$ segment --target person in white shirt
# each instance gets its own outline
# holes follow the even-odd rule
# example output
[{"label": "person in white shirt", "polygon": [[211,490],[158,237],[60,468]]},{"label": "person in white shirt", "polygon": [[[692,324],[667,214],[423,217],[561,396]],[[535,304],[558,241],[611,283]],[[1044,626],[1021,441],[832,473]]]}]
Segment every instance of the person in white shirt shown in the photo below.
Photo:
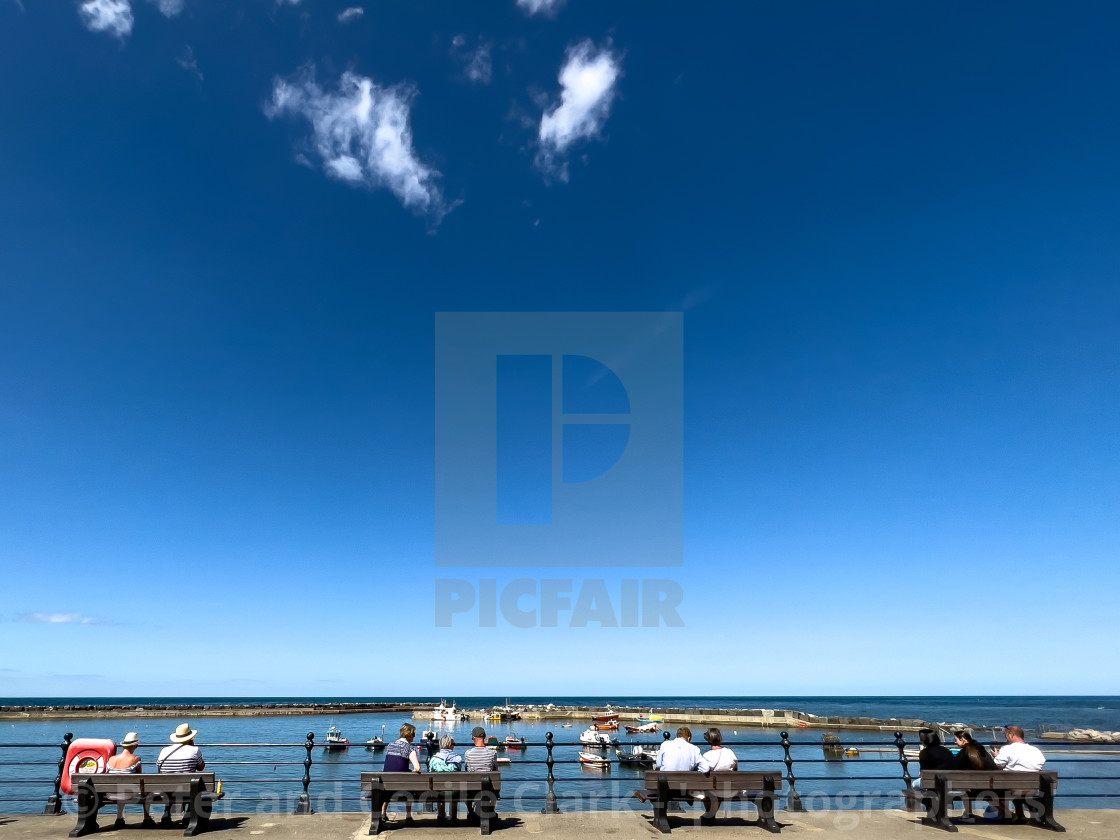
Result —
[{"label": "person in white shirt", "polygon": [[[993,749],[993,756],[996,766],[1002,770],[1029,772],[1041,770],[1046,760],[1042,752],[1036,747],[1025,742],[1025,734],[1022,728],[1016,725],[1008,725],[1004,728],[1007,745],[1001,748]],[[996,806],[990,806],[984,816],[1002,818],[1007,816],[1005,807],[1001,803]],[[1013,799],[1015,812],[1013,819],[1017,822],[1025,819],[1023,799]]]},{"label": "person in white shirt", "polygon": [[669,771],[695,771],[708,772],[711,768],[709,764],[701,754],[699,749],[691,743],[692,732],[686,725],[677,729],[676,738],[664,742],[659,749],[655,764],[657,769]]},{"label": "person in white shirt", "polygon": [[1036,747],[1025,742],[1025,734],[1022,728],[1016,725],[1007,725],[1005,729],[1005,737],[1008,743],[1002,748],[993,751],[994,761],[998,768],[1006,770],[1021,771],[1040,771],[1047,760],[1042,752]]},{"label": "person in white shirt", "polygon": [[718,728],[712,727],[707,730],[704,737],[712,749],[703,754],[703,760],[708,763],[712,771],[736,771],[738,767],[737,757],[731,749],[722,746],[722,734]]}]

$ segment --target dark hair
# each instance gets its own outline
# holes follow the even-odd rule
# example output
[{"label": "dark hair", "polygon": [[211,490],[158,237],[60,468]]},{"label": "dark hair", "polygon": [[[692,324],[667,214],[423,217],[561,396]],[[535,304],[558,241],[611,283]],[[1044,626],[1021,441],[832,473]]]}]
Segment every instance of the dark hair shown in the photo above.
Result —
[{"label": "dark hair", "polygon": [[961,730],[953,733],[954,737],[958,739],[963,740],[970,744],[978,744],[969,732]]},{"label": "dark hair", "polygon": [[706,731],[704,736],[707,743],[714,747],[722,745],[722,736],[721,732],[718,728],[712,727]]},{"label": "dark hair", "polygon": [[936,746],[941,744],[940,736],[935,730],[927,728],[919,729],[919,739],[923,747],[927,747]]}]

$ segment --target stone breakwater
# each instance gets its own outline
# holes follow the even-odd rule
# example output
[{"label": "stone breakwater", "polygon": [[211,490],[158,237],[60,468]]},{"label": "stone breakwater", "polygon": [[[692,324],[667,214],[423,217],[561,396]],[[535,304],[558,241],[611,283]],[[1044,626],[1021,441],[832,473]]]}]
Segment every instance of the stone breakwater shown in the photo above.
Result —
[{"label": "stone breakwater", "polygon": [[381,703],[356,703],[338,702],[310,704],[282,703],[247,704],[148,704],[142,705],[106,704],[56,705],[51,706],[13,705],[0,706],[0,720],[12,721],[119,718],[160,718],[185,716],[198,717],[245,717],[335,715],[362,713],[412,713],[417,704]]}]

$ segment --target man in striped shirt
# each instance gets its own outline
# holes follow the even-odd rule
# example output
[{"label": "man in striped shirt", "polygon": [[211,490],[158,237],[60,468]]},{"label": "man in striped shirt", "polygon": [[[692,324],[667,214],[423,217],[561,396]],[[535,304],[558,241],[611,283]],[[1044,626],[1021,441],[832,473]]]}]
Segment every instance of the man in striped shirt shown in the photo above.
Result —
[{"label": "man in striped shirt", "polygon": [[474,746],[463,753],[464,770],[468,772],[487,772],[496,770],[497,764],[497,751],[485,748],[486,732],[480,725],[472,730],[472,737],[474,741]]},{"label": "man in striped shirt", "polygon": [[163,773],[186,773],[204,770],[205,764],[201,751],[193,742],[198,733],[190,727],[189,723],[182,723],[170,737],[173,745],[164,748],[160,753],[156,763],[157,771]]}]

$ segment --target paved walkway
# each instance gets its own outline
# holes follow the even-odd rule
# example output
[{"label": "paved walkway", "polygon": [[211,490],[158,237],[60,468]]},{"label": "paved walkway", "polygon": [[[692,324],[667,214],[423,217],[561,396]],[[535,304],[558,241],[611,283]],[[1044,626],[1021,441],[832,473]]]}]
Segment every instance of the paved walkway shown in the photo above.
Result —
[{"label": "paved walkway", "polygon": [[[937,829],[921,826],[915,813],[900,811],[816,811],[796,814],[778,812],[781,836],[820,840],[892,840],[911,837],[917,840],[937,840],[953,836]],[[590,837],[610,837],[614,840],[649,840],[663,836],[650,825],[647,813],[603,811],[542,816],[538,813],[505,814],[493,836],[499,840],[529,840],[544,836],[550,840],[586,840]],[[366,840],[369,816],[353,812],[304,816],[255,814],[214,818],[209,836],[216,840]],[[74,826],[74,816],[12,816],[0,816],[0,840],[62,840]],[[1058,819],[1067,829],[1066,837],[1079,840],[1115,840],[1120,837],[1120,810],[1059,811]],[[678,817],[672,821],[672,836],[716,840],[761,839],[771,836],[734,813],[711,827],[701,827]],[[383,834],[396,840],[446,840],[481,837],[477,828],[438,825],[432,816],[419,815],[413,826],[391,829]],[[1030,838],[1045,840],[1052,835],[1042,829],[1017,825],[959,825],[958,839],[1015,840]],[[128,814],[128,825],[122,830],[103,829],[98,836],[118,840],[168,840],[181,837],[181,831],[139,828],[139,815]],[[112,825],[112,809],[105,809],[103,825]]]}]

